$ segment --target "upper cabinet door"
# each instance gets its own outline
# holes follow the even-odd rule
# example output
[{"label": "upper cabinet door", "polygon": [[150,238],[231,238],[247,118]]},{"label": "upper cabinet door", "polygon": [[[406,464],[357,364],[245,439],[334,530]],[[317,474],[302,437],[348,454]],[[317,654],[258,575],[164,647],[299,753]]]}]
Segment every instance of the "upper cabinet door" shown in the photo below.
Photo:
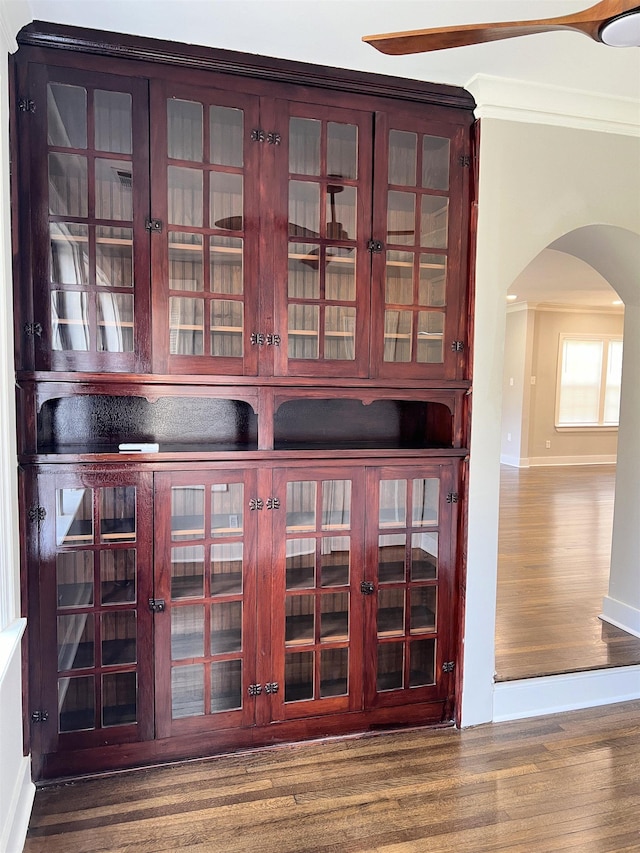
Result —
[{"label": "upper cabinet door", "polygon": [[148,135],[146,82],[129,78],[39,66],[34,70],[29,89],[36,105],[34,114],[25,117],[31,139],[31,176],[30,191],[33,303],[25,310],[24,366],[38,369],[134,372],[149,370],[149,241],[144,222],[148,214]]},{"label": "upper cabinet door", "polygon": [[378,243],[373,258],[372,301],[372,375],[384,378],[444,379],[463,379],[468,345],[466,338],[466,315],[468,206],[465,201],[468,187],[468,133],[465,128],[432,123],[415,110],[407,109],[376,114],[376,141],[374,175],[374,214],[373,237]]},{"label": "upper cabinet door", "polygon": [[258,368],[257,321],[258,291],[259,168],[260,146],[255,139],[259,126],[259,99],[214,89],[198,89],[181,85],[154,83],[152,87],[152,209],[158,231],[152,235],[152,269],[154,325],[154,373],[253,375]]},{"label": "upper cabinet door", "polygon": [[370,256],[367,246],[371,230],[371,168],[372,114],[324,106],[277,102],[274,123],[282,131],[280,144],[264,154],[273,158],[278,181],[272,188],[273,198],[265,199],[265,210],[271,210],[273,219],[263,225],[274,255],[275,312],[273,330],[276,336],[273,351],[275,376],[364,377],[368,375],[370,291]]}]

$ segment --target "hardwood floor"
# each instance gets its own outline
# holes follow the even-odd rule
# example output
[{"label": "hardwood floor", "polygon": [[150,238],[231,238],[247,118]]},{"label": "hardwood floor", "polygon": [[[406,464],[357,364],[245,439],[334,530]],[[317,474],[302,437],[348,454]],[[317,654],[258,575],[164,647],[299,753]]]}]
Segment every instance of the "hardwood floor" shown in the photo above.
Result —
[{"label": "hardwood floor", "polygon": [[462,731],[451,729],[411,731],[286,747],[69,783],[37,792],[25,853],[156,853],[182,851],[193,853],[347,853],[523,853],[608,853],[640,850],[640,701],[521,721],[485,725]]},{"label": "hardwood floor", "polygon": [[640,640],[598,619],[608,587],[615,478],[615,465],[520,468],[502,466],[501,483],[496,640],[496,672],[498,681],[640,663]]}]

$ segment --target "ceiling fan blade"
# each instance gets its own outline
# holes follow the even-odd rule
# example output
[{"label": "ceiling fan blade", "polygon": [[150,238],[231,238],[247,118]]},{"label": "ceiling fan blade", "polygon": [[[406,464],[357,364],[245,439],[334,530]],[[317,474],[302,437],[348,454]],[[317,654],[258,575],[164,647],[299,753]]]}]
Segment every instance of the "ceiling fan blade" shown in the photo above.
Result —
[{"label": "ceiling fan blade", "polygon": [[604,23],[640,7],[639,0],[600,0],[602,1],[584,10],[565,16],[535,20],[463,25],[376,35],[364,36],[363,40],[380,51],[390,55],[402,55],[484,43],[499,40],[540,33],[562,30],[581,32],[598,41],[600,30]]}]

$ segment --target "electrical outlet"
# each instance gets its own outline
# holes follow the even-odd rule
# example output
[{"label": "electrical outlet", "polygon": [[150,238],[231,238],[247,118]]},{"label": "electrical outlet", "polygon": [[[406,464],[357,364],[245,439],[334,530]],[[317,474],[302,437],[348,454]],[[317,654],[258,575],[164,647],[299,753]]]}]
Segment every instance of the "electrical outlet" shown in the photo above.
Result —
[{"label": "electrical outlet", "polygon": [[532,385],[536,385],[536,378],[535,376],[531,376],[530,379],[530,384]]},{"label": "electrical outlet", "polygon": [[545,443],[545,447],[546,449],[550,449],[551,447],[551,442],[550,440],[546,440]]}]

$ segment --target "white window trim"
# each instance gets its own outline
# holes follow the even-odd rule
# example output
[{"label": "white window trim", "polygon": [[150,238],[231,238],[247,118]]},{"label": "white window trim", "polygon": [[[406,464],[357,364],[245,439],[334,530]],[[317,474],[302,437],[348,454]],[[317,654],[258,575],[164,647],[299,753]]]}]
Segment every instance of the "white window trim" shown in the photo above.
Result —
[{"label": "white window trim", "polygon": [[599,411],[602,415],[604,404],[604,393],[606,386],[606,376],[610,343],[616,341],[623,342],[623,336],[618,334],[584,334],[560,333],[559,337],[554,412],[554,424],[556,432],[579,432],[590,433],[594,432],[609,433],[618,433],[618,424],[614,424],[601,422],[597,423],[579,423],[566,424],[558,423],[563,362],[563,352],[564,342],[568,340],[577,341],[596,341],[605,344],[601,368],[601,382],[599,404]]}]

